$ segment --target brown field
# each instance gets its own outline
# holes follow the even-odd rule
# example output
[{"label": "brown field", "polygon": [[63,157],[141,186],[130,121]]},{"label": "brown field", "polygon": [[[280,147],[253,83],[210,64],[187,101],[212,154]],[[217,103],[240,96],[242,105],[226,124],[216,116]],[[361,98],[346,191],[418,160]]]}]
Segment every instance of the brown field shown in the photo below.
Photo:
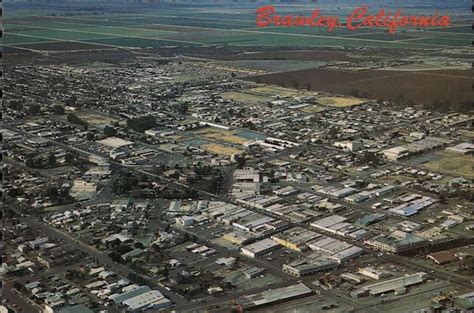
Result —
[{"label": "brown field", "polygon": [[199,146],[203,149],[212,153],[220,155],[230,155],[242,153],[242,150],[228,146],[223,145],[219,144],[211,143],[210,144],[206,144]]},{"label": "brown field", "polygon": [[238,54],[227,54],[217,55],[212,58],[219,60],[231,61],[240,60],[293,60],[316,61],[357,61],[358,59],[350,56],[344,52],[330,51],[297,50],[293,51],[287,51],[265,52],[244,53]]},{"label": "brown field", "polygon": [[228,143],[242,145],[249,141],[250,140],[234,135],[232,131],[223,130],[219,129],[205,129],[195,132],[207,139],[208,139],[220,141],[224,141]]},{"label": "brown field", "polygon": [[474,165],[474,160],[472,156],[456,154],[445,150],[445,151],[436,152],[434,159],[428,162],[423,164],[423,167],[435,171],[454,176],[461,176],[468,179],[473,179],[474,175],[472,170]]},{"label": "brown field", "polygon": [[25,53],[29,53],[29,51],[9,46],[4,46],[2,50],[3,50],[3,53],[8,54],[14,54]]},{"label": "brown field", "polygon": [[261,75],[247,78],[254,81],[258,78],[259,82],[278,85],[293,86],[295,81],[301,86],[306,86],[309,82],[313,91],[323,91],[346,95],[350,95],[352,90],[357,89],[361,92],[367,92],[369,97],[373,99],[393,100],[401,94],[408,100],[412,99],[419,104],[432,102],[436,100],[447,100],[453,102],[473,100],[472,87],[473,82],[472,71],[466,70],[421,71],[415,72],[403,71],[370,70],[357,72],[323,69],[311,69],[284,73]]},{"label": "brown field", "polygon": [[77,116],[85,121],[89,124],[94,125],[109,125],[115,122],[118,122],[122,124],[125,123],[116,119],[96,114],[84,112],[80,112],[76,114],[78,115]]}]

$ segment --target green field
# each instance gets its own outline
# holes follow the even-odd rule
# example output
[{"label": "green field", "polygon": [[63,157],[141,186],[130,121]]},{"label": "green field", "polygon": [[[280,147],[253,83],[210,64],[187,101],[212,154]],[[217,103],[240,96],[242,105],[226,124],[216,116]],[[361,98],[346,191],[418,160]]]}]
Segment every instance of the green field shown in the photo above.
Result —
[{"label": "green field", "polygon": [[433,45],[456,46],[456,47],[461,46],[471,46],[472,44],[472,40],[465,39],[449,38],[437,37],[439,38],[425,38],[417,39],[410,42],[417,44],[415,43],[417,43]]},{"label": "green field", "polygon": [[410,31],[405,34],[391,35],[380,29],[361,28],[355,33],[341,27],[330,33],[324,28],[299,27],[295,28],[279,27],[256,28],[254,9],[246,8],[239,12],[230,12],[223,7],[213,6],[199,10],[191,6],[177,10],[165,6],[159,10],[138,10],[127,13],[108,13],[97,15],[84,14],[71,16],[61,15],[61,11],[31,10],[24,10],[17,14],[10,14],[14,17],[4,20],[5,45],[18,45],[51,41],[77,41],[101,43],[123,47],[159,47],[171,45],[209,45],[247,47],[251,46],[274,47],[308,47],[341,46],[406,49],[415,48],[434,49],[438,48],[467,46],[474,39],[469,26],[459,26],[443,29],[434,29],[425,32]]},{"label": "green field", "polygon": [[[85,42],[91,43],[111,45],[121,47],[133,47],[142,48],[153,47],[176,46],[181,46],[185,45],[182,42],[178,42],[170,40],[162,40],[146,39],[130,37],[118,37],[114,38],[106,38],[102,39],[86,40]],[[192,45],[192,43],[188,43],[187,45]]]},{"label": "green field", "polygon": [[33,43],[38,43],[49,42],[54,41],[51,39],[34,37],[17,35],[9,33],[5,33],[2,39],[4,45],[26,44]]}]

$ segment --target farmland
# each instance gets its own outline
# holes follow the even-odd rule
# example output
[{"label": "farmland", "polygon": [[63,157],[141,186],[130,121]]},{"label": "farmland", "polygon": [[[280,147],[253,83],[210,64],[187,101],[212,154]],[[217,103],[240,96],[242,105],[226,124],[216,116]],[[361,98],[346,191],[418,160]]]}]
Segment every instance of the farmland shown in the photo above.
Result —
[{"label": "farmland", "polygon": [[94,49],[109,49],[113,47],[146,48],[157,48],[168,46],[196,45],[201,46],[264,47],[299,48],[326,47],[362,47],[400,49],[436,49],[446,47],[469,47],[474,37],[466,25],[457,25],[449,28],[423,32],[412,30],[408,32],[391,35],[380,29],[360,29],[356,34],[344,28],[335,29],[332,33],[324,29],[307,27],[301,28],[290,28],[278,27],[256,28],[254,7],[241,8],[237,16],[231,14],[223,7],[211,7],[207,9],[194,10],[192,6],[180,7],[178,11],[171,5],[157,11],[152,9],[132,10],[127,13],[105,13],[99,16],[81,13],[76,15],[59,11],[48,14],[41,10],[20,11],[4,21],[5,45],[16,46],[33,50],[43,50],[45,46],[36,46],[36,43],[57,41],[70,42],[85,42],[91,45],[97,45]]},{"label": "farmland", "polygon": [[376,99],[393,100],[403,92],[405,99],[410,99],[418,103],[430,103],[435,100],[448,100],[455,99],[459,101],[472,100],[471,86],[474,81],[471,75],[471,71],[453,70],[448,72],[444,71],[397,71],[371,70],[355,72],[348,71],[321,69],[308,70],[288,72],[284,75],[272,74],[255,76],[248,79],[260,82],[282,86],[292,86],[296,84],[300,86],[306,86],[310,84],[313,90],[318,90],[346,95],[350,95],[354,89],[366,94],[371,98]]}]

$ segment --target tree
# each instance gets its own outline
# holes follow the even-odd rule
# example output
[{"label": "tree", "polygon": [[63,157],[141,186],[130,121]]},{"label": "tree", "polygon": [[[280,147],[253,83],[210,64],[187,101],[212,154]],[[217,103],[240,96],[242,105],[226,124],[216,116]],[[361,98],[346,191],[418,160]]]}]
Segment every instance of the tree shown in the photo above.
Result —
[{"label": "tree", "polygon": [[54,114],[58,114],[59,115],[64,114],[65,110],[63,106],[59,105],[54,105],[52,108],[52,110]]},{"label": "tree", "polygon": [[77,100],[78,100],[76,96],[72,96],[66,100],[65,103],[68,106],[75,106],[77,102]]},{"label": "tree", "polygon": [[68,122],[75,124],[85,126],[83,127],[87,129],[88,124],[87,123],[87,122],[78,117],[76,114],[72,113],[70,114],[68,114],[67,119]]},{"label": "tree", "polygon": [[235,158],[235,162],[236,160],[237,165],[239,168],[243,168],[246,164],[246,158],[244,156],[240,155],[236,155]]},{"label": "tree", "polygon": [[56,157],[52,152],[48,154],[47,161],[48,166],[55,166],[57,161]]},{"label": "tree", "polygon": [[168,279],[169,273],[169,269],[166,267],[164,268],[162,273],[164,277]]},{"label": "tree", "polygon": [[368,151],[369,152],[365,152],[363,156],[361,161],[365,164],[377,164],[380,162],[380,158],[379,157],[376,153]]},{"label": "tree", "polygon": [[64,158],[65,158],[65,162],[68,163],[72,163],[75,159],[74,155],[72,153],[68,152],[66,152]]},{"label": "tree", "polygon": [[406,100],[404,95],[403,94],[399,94],[395,97],[394,101],[395,105],[400,106],[402,106],[406,104]]},{"label": "tree", "polygon": [[136,242],[134,246],[134,247],[138,249],[143,249],[141,250],[145,249],[145,245],[144,247],[143,243],[139,242]]},{"label": "tree", "polygon": [[131,129],[138,132],[143,132],[146,130],[156,127],[156,121],[155,117],[151,116],[146,116],[142,117],[134,118],[127,120],[127,128]]},{"label": "tree", "polygon": [[25,165],[28,167],[32,168],[36,167],[36,162],[34,158],[33,157],[29,157],[25,159]]},{"label": "tree", "polygon": [[299,88],[299,82],[295,80],[293,80],[292,83],[294,88],[297,89]]},{"label": "tree", "polygon": [[141,198],[143,197],[143,193],[141,189],[139,188],[133,188],[135,189],[131,190],[129,196],[132,198]]},{"label": "tree", "polygon": [[338,133],[337,129],[333,127],[329,129],[327,134],[330,139],[332,139],[336,138],[336,137]]},{"label": "tree", "polygon": [[38,104],[31,104],[28,108],[28,113],[31,115],[35,115],[39,114],[41,110],[41,106]]},{"label": "tree", "polygon": [[11,101],[10,103],[10,107],[14,110],[19,111],[23,111],[23,106],[21,102],[17,101]]},{"label": "tree", "polygon": [[103,131],[105,135],[109,137],[116,136],[117,132],[115,128],[107,125],[108,126],[105,126]]},{"label": "tree", "polygon": [[189,105],[190,104],[182,102],[184,103],[180,103],[177,107],[177,112],[182,115],[186,115],[186,112],[187,114],[189,107]]},{"label": "tree", "polygon": [[58,197],[59,195],[58,190],[59,189],[53,186],[48,186],[44,192],[44,195],[47,197],[54,199]]},{"label": "tree", "polygon": [[123,259],[122,259],[120,254],[114,251],[110,252],[108,256],[115,262],[119,263],[123,262]]},{"label": "tree", "polygon": [[351,96],[355,97],[359,97],[360,90],[359,92],[359,90],[354,88],[354,90],[353,88],[350,92]]}]

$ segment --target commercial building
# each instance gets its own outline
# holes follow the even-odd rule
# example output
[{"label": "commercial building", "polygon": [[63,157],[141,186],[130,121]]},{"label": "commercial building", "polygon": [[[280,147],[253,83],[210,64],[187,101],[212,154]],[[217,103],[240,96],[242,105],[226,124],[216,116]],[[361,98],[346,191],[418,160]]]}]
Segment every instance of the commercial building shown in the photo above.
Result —
[{"label": "commercial building", "polygon": [[[93,313],[93,311],[84,305],[82,304],[78,304],[76,305],[75,305],[63,308],[58,311],[53,311],[51,312],[66,313]],[[46,310],[45,310],[46,312],[48,311]]]},{"label": "commercial building", "polygon": [[465,310],[473,310],[474,308],[474,292],[469,292],[471,293],[468,293],[461,295],[458,296],[455,301],[456,305]]},{"label": "commercial building", "polygon": [[319,237],[320,235],[312,231],[299,227],[295,227],[279,233],[270,237],[279,244],[293,250],[298,251],[303,251],[308,249],[306,244],[311,241]]},{"label": "commercial building", "polygon": [[380,188],[374,191],[375,195],[378,197],[383,196],[392,192],[396,189],[396,186],[391,185],[387,185],[385,186]]},{"label": "commercial building", "polygon": [[267,290],[257,294],[253,294],[245,296],[240,299],[236,302],[241,305],[245,309],[255,309],[263,307],[268,305],[286,302],[290,300],[299,298],[311,295],[314,293],[310,288],[301,283],[293,285],[272,290]]},{"label": "commercial building", "polygon": [[389,211],[393,213],[407,217],[417,214],[421,210],[437,202],[432,198],[427,196],[423,196],[415,194],[402,198],[398,199],[400,200],[406,202],[390,209]]},{"label": "commercial building", "polygon": [[409,151],[407,148],[401,147],[395,147],[393,148],[387,149],[382,152],[385,157],[390,160],[398,160],[408,155]]},{"label": "commercial building", "polygon": [[258,257],[272,251],[276,249],[280,246],[278,243],[271,239],[267,238],[243,247],[241,249],[242,254],[253,258]]},{"label": "commercial building", "polygon": [[435,252],[427,255],[426,258],[430,259],[436,263],[436,264],[441,265],[456,261],[458,259],[454,253],[450,251],[438,251],[440,252]]},{"label": "commercial building", "polygon": [[345,197],[344,200],[351,203],[359,203],[367,200],[370,199],[373,194],[373,192],[369,191],[364,191]]},{"label": "commercial building", "polygon": [[242,271],[246,278],[251,279],[259,276],[265,273],[267,269],[263,268],[255,267],[251,267],[243,270]]},{"label": "commercial building", "polygon": [[356,226],[350,223],[346,222],[347,218],[337,215],[333,215],[318,220],[311,223],[310,226],[316,230],[326,232],[335,235],[349,238],[353,239],[358,240],[362,239],[368,235],[367,231]]},{"label": "commercial building", "polygon": [[132,298],[126,300],[122,302],[123,306],[125,307],[127,311],[132,312],[141,312],[145,310],[150,309],[157,310],[166,308],[172,305],[171,301],[167,299],[157,290],[151,290]]},{"label": "commercial building", "polygon": [[135,288],[123,292],[118,294],[113,294],[108,297],[108,299],[112,301],[116,304],[120,304],[129,299],[133,298],[137,296],[145,293],[151,290],[149,287],[144,285],[145,286],[135,286]]},{"label": "commercial building", "polygon": [[107,138],[96,142],[98,142],[98,143],[113,149],[117,148],[130,146],[133,145],[133,142],[129,141],[116,137],[109,137]]},{"label": "commercial building", "polygon": [[376,280],[381,280],[379,279],[385,278],[390,276],[390,273],[380,269],[377,269],[373,267],[366,267],[358,269],[358,273],[367,277],[369,277]]},{"label": "commercial building", "polygon": [[473,143],[465,142],[466,143],[462,143],[455,146],[446,148],[448,151],[460,154],[467,155],[473,155],[474,153],[474,145]]},{"label": "commercial building", "polygon": [[181,216],[176,218],[176,223],[181,226],[186,227],[191,226],[194,222],[194,218],[191,216]]},{"label": "commercial building", "polygon": [[425,247],[430,243],[426,239],[412,234],[401,231],[395,231],[388,235],[379,235],[373,238],[364,241],[364,243],[378,250],[394,253],[404,252],[419,249]]},{"label": "commercial building", "polygon": [[292,276],[298,277],[302,277],[310,275],[323,271],[337,267],[339,265],[338,261],[331,257],[322,253],[317,252],[310,255],[305,258],[296,260],[287,264],[283,264],[282,270]]},{"label": "commercial building", "polygon": [[364,145],[362,141],[360,140],[355,140],[353,141],[349,141],[335,142],[334,145],[335,146],[343,149],[348,151],[355,152],[362,150],[364,147]]},{"label": "commercial building", "polygon": [[411,275],[407,275],[389,280],[365,286],[352,292],[351,295],[354,297],[358,297],[370,295],[375,296],[383,294],[394,291],[400,293],[405,293],[407,287],[421,283],[427,278],[427,274],[423,272],[419,272]]}]

